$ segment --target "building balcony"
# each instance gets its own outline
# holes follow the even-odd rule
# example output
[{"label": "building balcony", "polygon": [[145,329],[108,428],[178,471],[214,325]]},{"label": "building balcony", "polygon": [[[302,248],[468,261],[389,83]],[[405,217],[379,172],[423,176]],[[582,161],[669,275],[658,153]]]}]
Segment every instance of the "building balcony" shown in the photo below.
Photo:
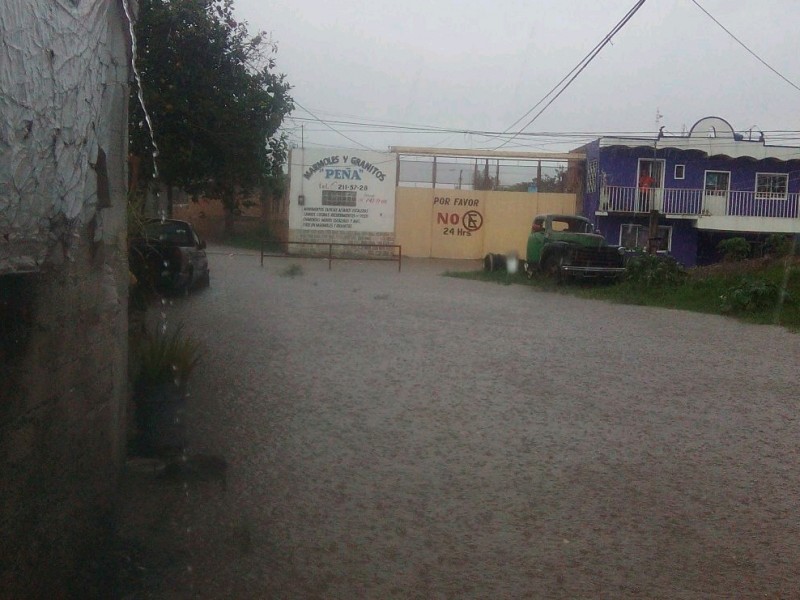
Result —
[{"label": "building balcony", "polygon": [[800,232],[800,193],[780,194],[749,191],[707,191],[702,189],[656,188],[643,193],[636,187],[606,186],[601,189],[597,215],[631,215],[648,213],[652,210],[657,210],[666,217],[691,219],[695,221],[695,226],[702,229],[751,231]]}]

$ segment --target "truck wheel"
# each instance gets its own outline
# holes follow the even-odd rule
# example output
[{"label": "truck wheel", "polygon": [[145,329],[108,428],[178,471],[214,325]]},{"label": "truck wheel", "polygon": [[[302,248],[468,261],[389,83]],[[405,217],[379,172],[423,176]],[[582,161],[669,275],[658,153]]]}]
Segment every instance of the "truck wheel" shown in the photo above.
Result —
[{"label": "truck wheel", "polygon": [[551,255],[545,260],[544,267],[544,271],[557,283],[561,283],[563,280],[563,274],[561,268],[564,261],[562,256],[558,255]]},{"label": "truck wheel", "polygon": [[523,264],[523,268],[527,279],[530,280],[533,278],[534,274],[534,266],[529,262],[524,260]]}]

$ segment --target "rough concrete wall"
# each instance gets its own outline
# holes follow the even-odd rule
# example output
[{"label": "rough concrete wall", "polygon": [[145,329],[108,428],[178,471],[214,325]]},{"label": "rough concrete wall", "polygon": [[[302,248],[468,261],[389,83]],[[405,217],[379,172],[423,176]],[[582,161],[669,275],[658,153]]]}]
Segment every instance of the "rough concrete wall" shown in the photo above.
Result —
[{"label": "rough concrete wall", "polygon": [[2,35],[0,54],[0,248],[0,273],[33,270],[45,263],[51,253],[58,250],[68,253],[82,226],[93,223],[94,241],[110,241],[117,233],[119,219],[109,207],[109,177],[110,161],[127,155],[124,120],[109,118],[116,99],[126,95],[129,65],[126,47],[120,45],[123,32],[116,0],[4,0],[0,9],[0,31]]},{"label": "rough concrete wall", "polygon": [[124,409],[127,392],[127,337],[126,180],[129,38],[120,0],[4,0],[0,5],[0,272],[0,334],[6,333],[0,345],[0,585],[1,598],[76,597],[87,596],[93,554],[100,546],[112,512],[115,487],[124,447]]}]

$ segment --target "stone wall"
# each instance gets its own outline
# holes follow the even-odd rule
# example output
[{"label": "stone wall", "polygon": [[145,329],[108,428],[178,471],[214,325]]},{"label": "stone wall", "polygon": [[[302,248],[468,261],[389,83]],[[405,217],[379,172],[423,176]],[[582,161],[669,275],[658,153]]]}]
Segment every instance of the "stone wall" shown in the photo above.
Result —
[{"label": "stone wall", "polygon": [[127,323],[126,190],[127,114],[130,53],[127,23],[119,0],[54,1],[50,0],[4,0],[0,5],[0,24],[6,53],[0,73],[0,281],[0,543],[0,598],[35,598],[104,597],[95,583],[111,525],[118,475],[124,456],[125,403],[127,396]]}]

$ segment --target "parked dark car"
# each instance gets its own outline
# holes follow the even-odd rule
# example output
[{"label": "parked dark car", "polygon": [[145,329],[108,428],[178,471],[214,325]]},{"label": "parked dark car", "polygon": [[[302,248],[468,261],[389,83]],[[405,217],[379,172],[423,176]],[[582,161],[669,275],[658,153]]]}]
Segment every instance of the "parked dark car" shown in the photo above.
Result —
[{"label": "parked dark car", "polygon": [[169,219],[153,219],[145,221],[142,227],[141,235],[131,240],[129,257],[130,269],[140,283],[161,291],[174,291],[187,292],[192,288],[209,285],[210,277],[205,242],[200,239],[189,222]]}]

